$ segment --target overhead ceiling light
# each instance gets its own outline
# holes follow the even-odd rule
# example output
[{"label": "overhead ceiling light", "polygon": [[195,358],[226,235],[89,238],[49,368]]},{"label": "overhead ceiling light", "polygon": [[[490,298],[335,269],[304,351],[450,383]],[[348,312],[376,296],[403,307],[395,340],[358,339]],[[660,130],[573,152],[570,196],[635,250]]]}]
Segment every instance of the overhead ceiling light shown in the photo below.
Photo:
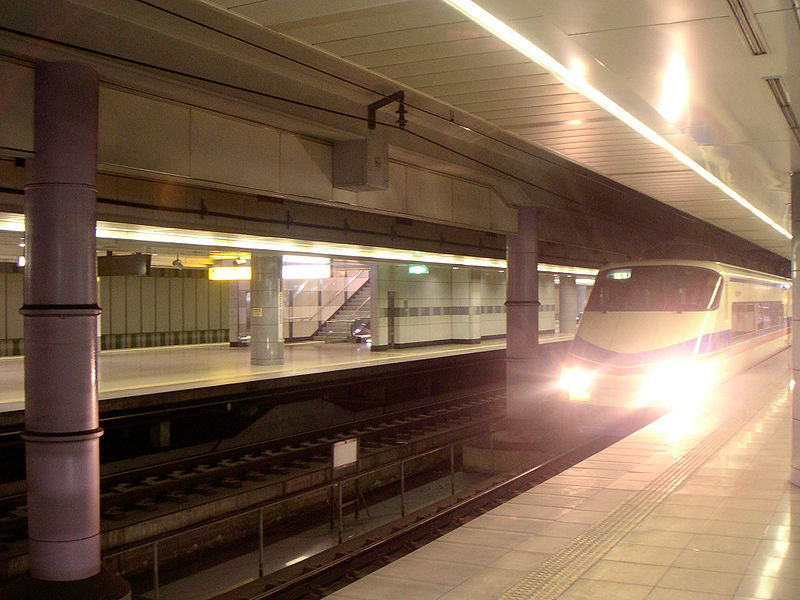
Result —
[{"label": "overhead ceiling light", "polygon": [[543,263],[539,263],[537,266],[537,271],[542,272],[560,274],[583,275],[592,277],[596,276],[599,271],[596,269],[580,267],[555,265]]},{"label": "overhead ceiling light", "polygon": [[598,90],[587,83],[583,77],[576,77],[574,73],[532,42],[503,22],[470,0],[442,0],[494,35],[501,40],[550,72],[566,85],[587,98],[626,124],[646,139],[667,151],[672,156],[785,237],[791,239],[791,233],[772,219],[746,199],[669,142],[662,136],[646,125]]},{"label": "overhead ceiling light", "polygon": [[662,88],[657,110],[670,123],[676,124],[684,113],[688,103],[688,75],[682,55],[674,53],[669,59],[663,75]]},{"label": "overhead ceiling light", "polygon": [[750,49],[753,55],[763,55],[767,53],[766,44],[764,41],[764,36],[761,30],[754,12],[750,6],[748,0],[727,0],[728,3],[740,29],[746,44]]},{"label": "overhead ceiling light", "polygon": [[213,281],[234,280],[250,280],[252,274],[250,266],[217,266],[217,267],[208,267],[208,279]]},{"label": "overhead ceiling light", "polygon": [[765,80],[769,86],[791,130],[800,145],[800,128],[797,117],[794,112],[784,88],[780,77],[767,77]]},{"label": "overhead ceiling light", "polygon": [[[284,256],[284,262],[327,262],[327,257],[343,257],[411,263],[422,262],[447,265],[505,269],[507,264],[505,259],[498,259],[417,251],[410,251],[379,247],[339,244],[216,232],[97,221],[96,238],[143,242],[155,242],[217,248],[228,248],[245,251],[259,250],[263,251],[315,256],[316,257]],[[0,212],[0,231],[13,232],[24,232],[24,214]],[[593,275],[597,275],[598,269],[538,263],[538,271]]]}]

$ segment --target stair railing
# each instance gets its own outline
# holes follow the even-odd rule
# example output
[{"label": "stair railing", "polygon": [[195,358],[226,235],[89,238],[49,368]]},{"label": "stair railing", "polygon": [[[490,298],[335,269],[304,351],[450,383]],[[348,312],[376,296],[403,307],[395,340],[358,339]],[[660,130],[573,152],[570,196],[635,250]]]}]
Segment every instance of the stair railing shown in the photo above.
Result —
[{"label": "stair railing", "polygon": [[318,308],[316,312],[312,315],[301,317],[288,317],[288,321],[312,322],[316,321],[320,327],[329,320],[329,318],[339,310],[348,299],[348,294],[351,295],[359,291],[369,280],[369,269],[359,269],[355,274],[348,278],[328,301],[323,305]]},{"label": "stair railing", "polygon": [[325,335],[325,343],[331,343],[331,335],[336,332],[328,325],[335,323],[347,323],[346,331],[349,333],[347,335],[349,338],[352,331],[353,324],[356,321],[365,318],[363,316],[359,316],[364,306],[371,300],[371,296],[367,296],[361,303],[354,312],[354,318],[348,319],[336,319],[325,321],[326,330]]}]

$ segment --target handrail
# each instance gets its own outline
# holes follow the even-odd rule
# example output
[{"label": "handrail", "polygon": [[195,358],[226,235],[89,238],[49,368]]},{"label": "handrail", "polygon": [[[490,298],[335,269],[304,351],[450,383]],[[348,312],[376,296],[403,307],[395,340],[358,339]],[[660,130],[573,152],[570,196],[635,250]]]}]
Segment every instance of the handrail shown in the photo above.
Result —
[{"label": "handrail", "polygon": [[356,310],[355,312],[358,314],[364,306],[365,304],[371,300],[371,296],[368,296],[359,306]]},{"label": "handrail", "polygon": [[366,272],[365,282],[357,289],[361,289],[369,278],[369,273],[367,269],[360,269],[357,273],[350,278],[334,295],[325,305],[320,306],[314,315],[305,317],[293,317],[288,320],[313,321],[327,321],[327,319],[321,319],[322,312],[333,304],[334,300],[346,291],[347,287]]},{"label": "handrail", "polygon": [[[259,576],[264,576],[263,559],[264,509],[309,495],[313,495],[327,489],[332,493],[337,487],[341,493],[342,485],[351,482],[356,483],[363,477],[375,474],[399,466],[400,470],[401,494],[400,493],[401,514],[405,514],[404,486],[405,472],[405,464],[433,454],[449,450],[450,456],[451,495],[455,493],[453,452],[456,447],[462,447],[471,441],[491,435],[491,428],[489,432],[483,432],[433,448],[425,450],[361,471],[359,458],[355,473],[336,478],[332,467],[327,467],[331,472],[332,478],[326,482],[314,485],[310,488],[289,493],[279,498],[272,498],[257,503],[249,507],[237,510],[227,515],[208,519],[202,522],[186,526],[176,531],[154,536],[144,540],[132,542],[114,550],[102,553],[103,560],[118,557],[143,548],[152,547],[153,592],[155,599],[159,599],[159,566],[158,548],[160,543],[191,533],[254,513],[259,513]],[[339,516],[339,544],[342,540],[342,520]],[[375,454],[383,454],[393,451],[388,449]],[[284,480],[280,483],[284,486],[288,480]],[[340,501],[339,505],[340,515],[342,506]]]}]

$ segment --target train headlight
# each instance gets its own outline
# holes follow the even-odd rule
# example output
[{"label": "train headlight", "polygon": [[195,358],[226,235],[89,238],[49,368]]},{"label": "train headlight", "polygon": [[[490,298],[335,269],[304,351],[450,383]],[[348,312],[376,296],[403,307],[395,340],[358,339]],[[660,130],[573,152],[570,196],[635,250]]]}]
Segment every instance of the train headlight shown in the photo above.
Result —
[{"label": "train headlight", "polygon": [[647,379],[643,393],[645,402],[650,403],[654,402],[672,408],[681,406],[698,401],[710,391],[713,381],[713,374],[709,364],[703,363],[675,362],[662,365],[651,372]]},{"label": "train headlight", "polygon": [[571,367],[562,369],[561,376],[559,382],[560,386],[568,392],[569,399],[575,401],[588,401],[590,398],[590,391],[594,378],[594,374],[588,370],[575,367]]}]

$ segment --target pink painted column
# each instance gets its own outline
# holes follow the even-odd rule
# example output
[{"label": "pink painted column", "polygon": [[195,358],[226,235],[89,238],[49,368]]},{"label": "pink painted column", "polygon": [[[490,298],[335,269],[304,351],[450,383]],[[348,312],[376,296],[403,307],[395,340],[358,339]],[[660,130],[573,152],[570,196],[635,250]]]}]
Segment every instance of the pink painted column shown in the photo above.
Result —
[{"label": "pink painted column", "polygon": [[25,429],[22,435],[26,450],[30,579],[20,597],[55,597],[85,588],[92,597],[128,597],[127,585],[112,585],[114,593],[96,593],[107,576],[101,575],[99,475],[99,423],[97,397],[97,321],[100,310],[97,303],[95,220],[98,108],[98,77],[92,69],[74,63],[38,63],[35,78],[34,160],[29,161],[25,191],[26,257],[24,288],[25,407]]}]

